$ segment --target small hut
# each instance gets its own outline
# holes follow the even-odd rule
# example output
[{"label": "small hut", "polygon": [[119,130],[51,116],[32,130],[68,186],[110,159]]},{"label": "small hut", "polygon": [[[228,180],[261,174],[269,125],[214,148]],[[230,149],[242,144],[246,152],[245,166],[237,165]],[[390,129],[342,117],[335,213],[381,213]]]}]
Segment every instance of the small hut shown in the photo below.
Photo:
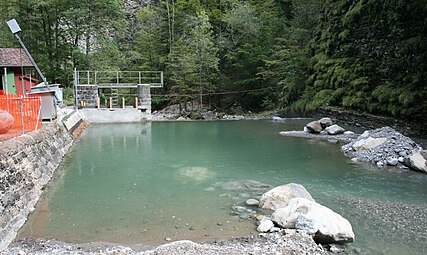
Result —
[{"label": "small hut", "polygon": [[0,94],[13,94],[20,95],[25,94],[31,91],[31,88],[35,86],[40,80],[34,78],[35,71],[33,65],[28,57],[25,53],[21,48],[0,48],[0,71],[1,75],[0,88]]}]

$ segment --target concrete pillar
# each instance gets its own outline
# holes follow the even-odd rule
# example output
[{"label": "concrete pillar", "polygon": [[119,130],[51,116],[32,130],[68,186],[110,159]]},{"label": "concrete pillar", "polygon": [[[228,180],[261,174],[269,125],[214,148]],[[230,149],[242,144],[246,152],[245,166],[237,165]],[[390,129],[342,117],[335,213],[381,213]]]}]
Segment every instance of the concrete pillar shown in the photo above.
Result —
[{"label": "concrete pillar", "polygon": [[151,96],[150,85],[148,84],[138,84],[138,110],[148,114],[151,114]]}]

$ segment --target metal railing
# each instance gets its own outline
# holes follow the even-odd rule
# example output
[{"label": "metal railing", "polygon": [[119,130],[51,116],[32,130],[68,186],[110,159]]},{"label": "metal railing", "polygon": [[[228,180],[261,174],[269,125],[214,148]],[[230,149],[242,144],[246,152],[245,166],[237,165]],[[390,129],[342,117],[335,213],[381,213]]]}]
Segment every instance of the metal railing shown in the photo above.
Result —
[{"label": "metal railing", "polygon": [[135,87],[139,84],[148,84],[152,87],[158,88],[163,86],[163,71],[79,71],[75,70],[74,72],[75,82],[77,86],[91,85],[95,85],[100,88],[121,87]]}]

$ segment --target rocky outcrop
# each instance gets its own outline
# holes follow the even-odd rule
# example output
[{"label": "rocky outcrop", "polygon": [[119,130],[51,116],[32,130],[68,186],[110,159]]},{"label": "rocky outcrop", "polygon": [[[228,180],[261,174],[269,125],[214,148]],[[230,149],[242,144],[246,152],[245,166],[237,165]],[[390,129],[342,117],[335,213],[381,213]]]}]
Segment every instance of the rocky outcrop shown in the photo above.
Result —
[{"label": "rocky outcrop", "polygon": [[392,166],[396,166],[404,169],[406,166],[405,162],[408,162],[409,167],[414,168],[410,163],[409,156],[420,151],[422,148],[411,139],[401,134],[395,130],[389,127],[384,127],[374,130],[366,131],[353,141],[345,145],[341,148],[345,155],[355,159],[354,161],[365,162],[369,162],[380,167],[388,165]]},{"label": "rocky outcrop", "polygon": [[10,130],[14,123],[14,119],[13,116],[6,111],[2,110],[0,110],[0,134],[4,134],[8,132]]},{"label": "rocky outcrop", "polygon": [[405,161],[408,166],[412,169],[426,173],[427,173],[427,150],[423,150],[425,151],[421,151],[414,153],[407,158],[406,159]]},{"label": "rocky outcrop", "polygon": [[276,187],[267,192],[263,194],[260,200],[259,207],[265,209],[273,210],[273,211],[286,206],[292,198],[305,198],[311,201],[315,201],[310,194],[302,185],[293,183],[288,184]]},{"label": "rocky outcrop", "polygon": [[272,214],[272,219],[275,223],[284,228],[293,228],[301,230],[309,234],[313,235],[314,240],[323,244],[332,243],[343,243],[352,242],[355,237],[350,223],[340,215],[334,212],[328,208],[317,203],[304,198],[294,198],[289,201],[286,207],[280,208]]}]

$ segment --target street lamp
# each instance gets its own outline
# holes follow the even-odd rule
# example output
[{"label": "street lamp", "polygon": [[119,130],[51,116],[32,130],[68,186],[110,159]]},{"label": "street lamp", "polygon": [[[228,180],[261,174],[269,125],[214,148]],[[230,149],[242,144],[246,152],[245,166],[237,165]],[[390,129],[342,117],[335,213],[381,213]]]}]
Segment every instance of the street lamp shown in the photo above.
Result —
[{"label": "street lamp", "polygon": [[[15,19],[13,19],[6,22],[9,28],[14,35],[26,54],[29,58],[31,62],[34,66],[37,72],[42,79],[46,87],[50,90],[48,83],[45,77],[42,73],[38,66],[27,49],[22,41],[19,36],[18,33],[22,31],[19,25]],[[55,96],[56,98],[56,93]]]}]

